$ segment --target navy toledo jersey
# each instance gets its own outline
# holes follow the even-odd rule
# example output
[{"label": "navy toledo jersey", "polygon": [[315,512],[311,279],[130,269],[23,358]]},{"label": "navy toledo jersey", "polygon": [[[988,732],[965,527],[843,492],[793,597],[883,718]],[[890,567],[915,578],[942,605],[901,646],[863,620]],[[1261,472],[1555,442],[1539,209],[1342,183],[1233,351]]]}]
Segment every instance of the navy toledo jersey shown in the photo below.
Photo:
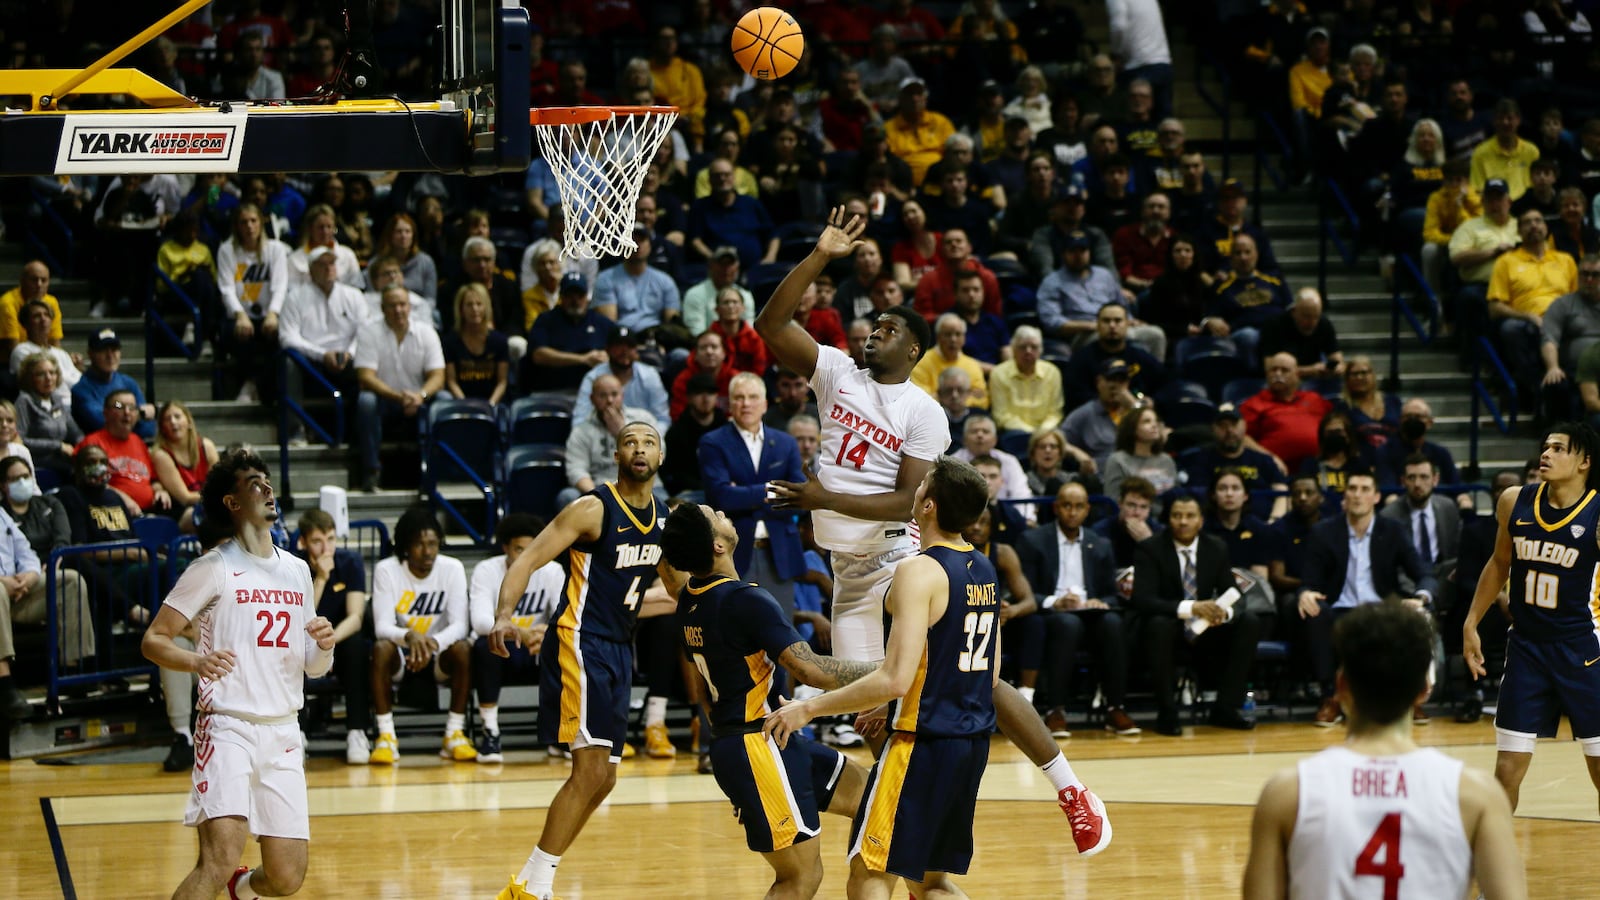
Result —
[{"label": "navy toledo jersey", "polygon": [[893,730],[937,737],[977,736],[992,732],[996,724],[993,702],[993,669],[1000,664],[994,653],[1000,628],[996,569],[987,557],[971,546],[934,544],[922,552],[939,563],[949,580],[949,600],[945,613],[929,627],[926,648],[909,691],[894,703],[888,719]]},{"label": "navy toledo jersey", "polygon": [[596,541],[573,543],[566,558],[567,581],[553,619],[558,627],[621,643],[631,643],[642,596],[656,575],[656,568],[661,556],[658,515],[654,499],[648,508],[633,508],[623,501],[612,482],[599,485],[591,494],[603,503],[602,529]]},{"label": "navy toledo jersey", "polygon": [[792,624],[786,620],[776,600],[762,588],[726,576],[692,577],[680,597],[678,617],[686,650],[712,690],[711,722],[716,729],[731,729],[762,721],[770,709],[768,705],[776,660],[787,647],[802,641]]},{"label": "navy toledo jersey", "polygon": [[1558,510],[1551,506],[1545,484],[1521,486],[1507,528],[1513,544],[1509,586],[1513,633],[1526,640],[1548,642],[1595,633],[1600,627],[1600,544],[1600,497],[1590,489],[1574,507]]}]

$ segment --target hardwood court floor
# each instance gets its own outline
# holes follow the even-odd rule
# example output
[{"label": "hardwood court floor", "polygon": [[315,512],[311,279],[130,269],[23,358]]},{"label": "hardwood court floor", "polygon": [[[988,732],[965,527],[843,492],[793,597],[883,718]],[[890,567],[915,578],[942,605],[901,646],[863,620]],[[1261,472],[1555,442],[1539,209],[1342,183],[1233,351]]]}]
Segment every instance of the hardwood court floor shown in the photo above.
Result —
[{"label": "hardwood court floor", "polygon": [[[1183,738],[1118,738],[1085,730],[1063,745],[1079,774],[1106,800],[1115,829],[1114,844],[1094,860],[1076,859],[1066,824],[1042,775],[1001,738],[996,740],[979,805],[974,866],[962,884],[976,897],[1216,898],[1236,894],[1248,846],[1249,808],[1268,774],[1344,737],[1342,728],[1323,730],[1304,724],[1267,724],[1249,735],[1194,728]],[[312,759],[310,767],[313,844],[304,897],[490,898],[529,853],[548,802],[567,769],[532,752],[510,752],[504,765],[451,764],[420,754],[407,755],[397,769],[352,768],[335,759]],[[37,798],[49,796],[79,897],[166,897],[193,863],[194,833],[179,824],[189,780],[162,774],[157,765],[43,766],[21,760],[0,765],[0,898],[42,898],[62,896]],[[695,775],[691,758],[672,761],[631,760],[622,765],[616,790],[563,861],[557,889],[565,899],[760,897],[769,883],[769,869],[743,846],[742,832],[710,777]],[[1600,841],[1600,815],[1576,744],[1543,741],[1524,787],[1517,831],[1534,897],[1589,897],[1599,870],[1592,850]],[[1438,722],[1418,731],[1418,739],[1481,767],[1493,766],[1493,731],[1487,722],[1469,726]],[[844,896],[846,821],[823,817],[824,898]]]}]

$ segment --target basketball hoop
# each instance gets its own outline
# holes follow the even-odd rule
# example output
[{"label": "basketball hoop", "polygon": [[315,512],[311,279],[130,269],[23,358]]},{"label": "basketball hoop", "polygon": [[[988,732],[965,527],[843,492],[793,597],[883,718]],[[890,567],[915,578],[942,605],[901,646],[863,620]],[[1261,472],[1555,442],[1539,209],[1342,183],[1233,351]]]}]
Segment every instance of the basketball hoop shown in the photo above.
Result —
[{"label": "basketball hoop", "polygon": [[565,220],[563,256],[598,258],[603,255],[627,256],[638,247],[632,238],[636,204],[647,169],[677,118],[677,107],[564,107],[530,109],[530,123],[539,143],[542,157],[552,169],[560,188]]}]

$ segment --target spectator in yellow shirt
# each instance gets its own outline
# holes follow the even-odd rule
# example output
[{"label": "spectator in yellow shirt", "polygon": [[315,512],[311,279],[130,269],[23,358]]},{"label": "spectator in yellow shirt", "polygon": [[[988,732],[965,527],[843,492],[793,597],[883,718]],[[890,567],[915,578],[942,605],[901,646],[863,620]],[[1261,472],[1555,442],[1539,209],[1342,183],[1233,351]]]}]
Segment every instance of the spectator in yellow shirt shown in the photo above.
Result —
[{"label": "spectator in yellow shirt", "polygon": [[935,399],[939,399],[938,384],[941,373],[950,368],[960,369],[968,375],[971,385],[966,402],[969,407],[984,409],[990,407],[986,383],[986,374],[983,364],[964,352],[967,328],[967,323],[954,313],[945,313],[937,320],[935,330],[936,346],[922,358],[912,371],[909,381]]},{"label": "spectator in yellow shirt", "polygon": [[1488,291],[1489,314],[1496,327],[1506,364],[1515,379],[1520,403],[1525,410],[1532,411],[1537,402],[1544,368],[1540,355],[1544,312],[1555,299],[1577,290],[1577,266],[1571,256],[1555,249],[1549,244],[1547,227],[1542,212],[1529,209],[1517,221],[1522,245],[1495,260]]},{"label": "spectator in yellow shirt", "polygon": [[650,64],[656,94],[665,104],[679,107],[679,117],[687,123],[692,140],[697,147],[703,137],[707,95],[702,74],[698,66],[678,56],[678,42],[676,30],[670,26],[663,26],[657,32]]},{"label": "spectator in yellow shirt", "polygon": [[[203,311],[210,313],[221,308],[220,292],[217,286],[217,272],[211,249],[199,238],[199,215],[191,209],[175,218],[168,238],[158,248],[156,265],[166,278],[156,280],[156,294],[159,299],[173,296],[166,280],[178,286]],[[173,301],[163,312],[183,314],[185,308]],[[184,338],[185,343],[191,342],[195,336],[191,333]]]},{"label": "spectator in yellow shirt", "polygon": [[1421,260],[1424,274],[1437,294],[1443,289],[1443,264],[1448,257],[1448,248],[1452,235],[1461,224],[1483,214],[1481,197],[1470,185],[1469,164],[1466,160],[1449,160],[1442,167],[1444,178],[1442,185],[1429,196],[1426,207],[1422,236]]},{"label": "spectator in yellow shirt", "polygon": [[1328,68],[1331,51],[1329,35],[1325,29],[1318,27],[1308,31],[1303,59],[1290,68],[1288,76],[1288,89],[1292,109],[1315,118],[1320,118],[1323,93],[1333,84]]},{"label": "spectator in yellow shirt", "polygon": [[945,142],[955,131],[953,124],[945,115],[927,109],[927,87],[922,78],[913,76],[903,80],[900,85],[896,115],[885,123],[885,132],[890,152],[906,163],[911,170],[914,185],[920,186],[929,168],[941,158]]},{"label": "spectator in yellow shirt", "polygon": [[990,373],[989,386],[991,410],[1002,433],[1033,433],[1056,429],[1064,418],[1064,396],[1061,371],[1054,363],[1042,359],[1043,340],[1041,332],[1035,326],[1026,325],[1017,327],[1011,339],[1012,358],[996,365]]},{"label": "spectator in yellow shirt", "polygon": [[1487,180],[1499,178],[1508,184],[1510,198],[1514,203],[1527,189],[1530,182],[1529,170],[1532,163],[1540,158],[1540,151],[1536,145],[1518,136],[1521,119],[1519,106],[1515,100],[1507,98],[1496,103],[1493,119],[1494,135],[1478,146],[1471,155],[1471,185],[1480,192]]},{"label": "spectator in yellow shirt", "polygon": [[59,301],[48,292],[51,275],[48,267],[43,261],[35,259],[23,265],[18,287],[0,295],[0,349],[8,360],[11,349],[19,342],[26,339],[26,332],[19,319],[20,312],[28,302],[37,300],[45,303],[51,308],[53,315],[49,341],[51,346],[59,347],[63,336]]}]

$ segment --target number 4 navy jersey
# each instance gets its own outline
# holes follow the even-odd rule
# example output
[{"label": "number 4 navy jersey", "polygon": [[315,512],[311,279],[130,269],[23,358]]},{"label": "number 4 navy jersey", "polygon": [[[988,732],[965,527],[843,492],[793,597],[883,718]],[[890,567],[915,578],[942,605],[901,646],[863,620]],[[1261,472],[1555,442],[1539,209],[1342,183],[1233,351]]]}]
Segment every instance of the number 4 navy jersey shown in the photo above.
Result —
[{"label": "number 4 navy jersey", "polygon": [[574,543],[568,551],[566,583],[554,619],[556,626],[621,643],[631,643],[642,596],[654,578],[661,555],[659,522],[654,498],[647,509],[632,508],[621,498],[613,482],[599,486],[590,493],[602,502],[603,510],[600,535],[594,541]]},{"label": "number 4 navy jersey", "polygon": [[[895,701],[888,717],[893,730],[935,737],[973,736],[993,732],[996,720],[993,699],[993,669],[999,665],[996,652],[1000,628],[996,570],[989,559],[969,544],[955,545],[934,544],[921,553],[942,565],[949,583],[949,600],[944,614],[928,628],[926,647],[911,686],[903,697]],[[893,598],[893,583],[888,594]]]},{"label": "number 4 navy jersey", "polygon": [[1507,528],[1513,544],[1509,583],[1510,608],[1514,633],[1523,639],[1540,642],[1555,641],[1600,631],[1600,502],[1596,491],[1588,490],[1576,505],[1562,510],[1551,506],[1545,484],[1521,486]]},{"label": "number 4 navy jersey", "polygon": [[771,692],[775,663],[785,649],[802,640],[791,623],[787,621],[777,601],[763,588],[725,576],[692,577],[680,595],[678,616],[684,647],[709,686],[712,700],[711,722],[717,729],[734,728],[760,722],[770,710],[767,700]]}]

